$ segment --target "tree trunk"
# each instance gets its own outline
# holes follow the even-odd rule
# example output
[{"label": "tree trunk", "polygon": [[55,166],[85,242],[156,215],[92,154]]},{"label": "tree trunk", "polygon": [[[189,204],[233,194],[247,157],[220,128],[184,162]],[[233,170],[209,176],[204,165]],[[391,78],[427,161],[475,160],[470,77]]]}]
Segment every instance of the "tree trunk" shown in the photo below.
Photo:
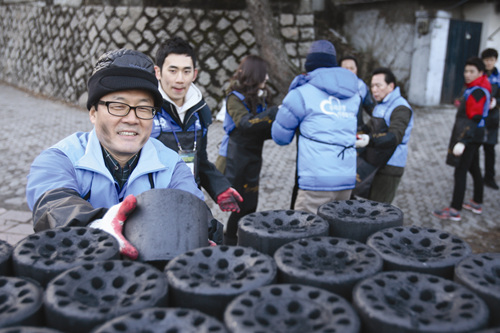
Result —
[{"label": "tree trunk", "polygon": [[277,23],[273,17],[272,11],[268,0],[246,0],[247,7],[253,26],[254,34],[260,55],[266,60],[269,65],[269,71],[270,83],[277,89],[277,97],[280,103],[288,91],[288,87],[293,79],[300,71],[291,61],[285,49],[284,43],[280,35]]}]

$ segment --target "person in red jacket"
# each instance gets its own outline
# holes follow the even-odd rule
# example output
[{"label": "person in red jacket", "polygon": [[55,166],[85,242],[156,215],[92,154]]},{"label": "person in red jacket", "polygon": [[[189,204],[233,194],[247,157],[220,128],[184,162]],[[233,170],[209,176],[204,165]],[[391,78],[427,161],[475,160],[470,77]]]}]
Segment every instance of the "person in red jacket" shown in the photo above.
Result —
[{"label": "person in red jacket", "polygon": [[[483,180],[479,162],[479,148],[484,141],[485,131],[485,122],[490,106],[491,86],[485,73],[485,65],[479,57],[472,57],[466,61],[464,76],[466,89],[458,107],[455,123],[450,140],[447,159],[447,164],[455,166],[453,198],[450,207],[434,211],[433,215],[441,219],[446,219],[454,221],[461,221],[460,210],[464,208],[478,214],[482,214],[483,188]],[[474,186],[473,199],[464,203],[464,198],[466,186],[466,179],[468,171],[472,174]]]}]

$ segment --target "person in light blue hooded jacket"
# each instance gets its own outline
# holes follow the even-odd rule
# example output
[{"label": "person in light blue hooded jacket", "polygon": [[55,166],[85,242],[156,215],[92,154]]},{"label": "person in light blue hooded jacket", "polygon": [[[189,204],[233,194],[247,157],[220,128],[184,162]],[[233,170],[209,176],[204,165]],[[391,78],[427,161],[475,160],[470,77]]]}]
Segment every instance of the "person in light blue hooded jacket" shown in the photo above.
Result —
[{"label": "person in light blue hooded jacket", "polygon": [[312,43],[306,59],[305,68],[307,72],[296,77],[292,82],[272,126],[272,138],[279,145],[289,145],[297,132],[297,179],[298,191],[294,209],[316,213],[319,206],[329,201],[349,199],[356,182],[356,140],[357,118],[360,102],[357,76],[350,71],[337,66],[335,47],[327,40],[319,40]]},{"label": "person in light blue hooded jacket", "polygon": [[101,229],[113,235],[117,239],[122,254],[132,259],[138,258],[138,250],[122,235],[122,229],[127,218],[137,206],[136,195],[155,188],[168,188],[186,191],[204,201],[204,195],[198,188],[190,169],[177,153],[150,136],[154,116],[164,100],[158,89],[158,82],[154,74],[154,62],[146,55],[136,50],[120,49],[107,52],[99,58],[88,81],[88,98],[87,105],[90,120],[94,126],[91,132],[76,132],[41,153],[31,165],[26,191],[26,197],[29,208],[33,211],[33,227],[35,232],[60,227],[80,226]]}]

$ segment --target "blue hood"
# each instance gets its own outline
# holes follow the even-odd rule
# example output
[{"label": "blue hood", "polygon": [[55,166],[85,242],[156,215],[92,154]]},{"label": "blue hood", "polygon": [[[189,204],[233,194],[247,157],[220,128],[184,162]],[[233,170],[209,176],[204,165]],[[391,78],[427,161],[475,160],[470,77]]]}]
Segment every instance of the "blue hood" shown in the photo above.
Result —
[{"label": "blue hood", "polygon": [[329,95],[332,95],[338,98],[343,99],[349,98],[358,93],[358,80],[357,76],[348,70],[340,67],[336,67],[332,68],[319,68],[307,74],[302,74],[296,77],[292,82],[289,88],[289,91],[308,83],[325,92]]}]

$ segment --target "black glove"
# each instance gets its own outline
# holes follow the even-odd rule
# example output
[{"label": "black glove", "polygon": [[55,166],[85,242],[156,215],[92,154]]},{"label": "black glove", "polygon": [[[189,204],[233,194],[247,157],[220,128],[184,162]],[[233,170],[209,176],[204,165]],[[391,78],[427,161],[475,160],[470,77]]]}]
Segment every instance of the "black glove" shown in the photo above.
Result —
[{"label": "black glove", "polygon": [[223,229],[224,227],[222,223],[215,219],[213,219],[209,221],[208,234],[208,238],[214,242],[219,245],[223,243]]}]

